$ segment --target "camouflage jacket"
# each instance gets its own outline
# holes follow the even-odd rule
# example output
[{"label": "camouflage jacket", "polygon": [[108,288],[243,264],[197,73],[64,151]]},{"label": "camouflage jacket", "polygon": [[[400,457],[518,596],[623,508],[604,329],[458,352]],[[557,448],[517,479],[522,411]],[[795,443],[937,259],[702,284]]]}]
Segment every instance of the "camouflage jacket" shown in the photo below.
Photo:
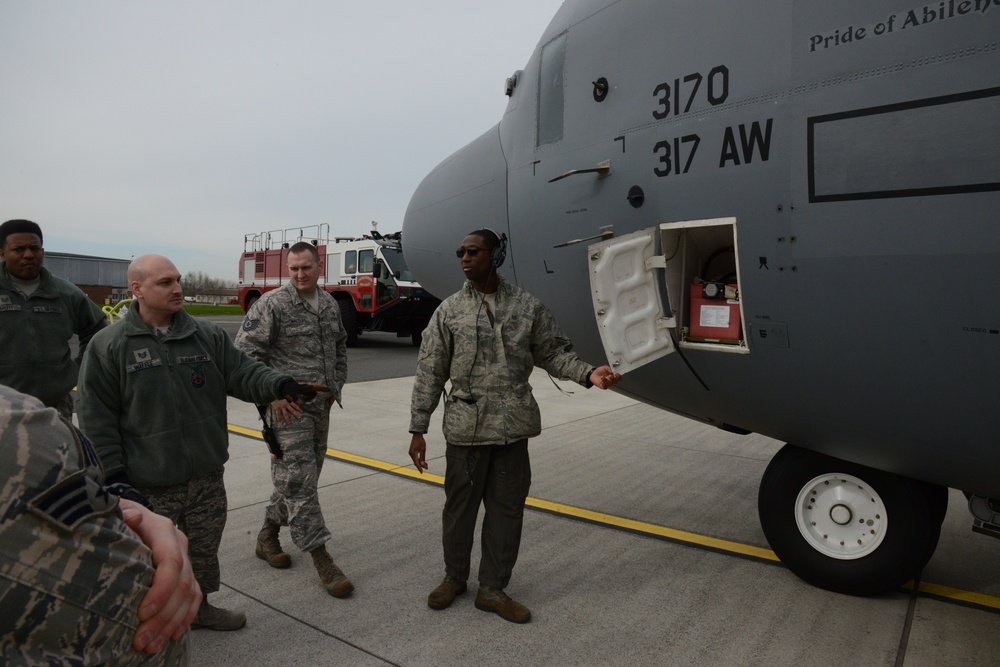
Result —
[{"label": "camouflage jacket", "polygon": [[[104,313],[77,287],[41,268],[41,281],[37,290],[27,298],[13,285],[4,267],[0,265],[0,383],[36,397],[50,407],[70,392],[77,382],[80,358],[94,334],[108,323]],[[75,360],[71,357],[70,340],[75,333],[79,338],[80,350]]]},{"label": "camouflage jacket", "polygon": [[482,445],[507,444],[539,435],[541,428],[540,412],[528,381],[535,365],[564,380],[573,380],[586,387],[591,366],[578,358],[548,309],[537,298],[501,277],[496,302],[495,325],[491,325],[482,297],[469,281],[437,308],[423,333],[411,403],[410,433],[427,433],[431,413],[436,407],[447,381],[451,380],[451,389],[445,400],[443,427],[446,442],[458,445]]},{"label": "camouflage jacket", "polygon": [[[266,293],[251,307],[235,340],[235,345],[251,356],[271,368],[291,375],[301,382],[318,383],[329,387],[334,393],[334,398],[340,403],[342,388],[347,379],[346,334],[336,300],[319,288],[319,313],[300,295],[293,284],[289,283],[281,288]],[[320,394],[305,406],[324,405],[328,396]]]},{"label": "camouflage jacket", "polygon": [[133,485],[141,488],[173,486],[207,475],[222,467],[228,459],[227,396],[265,405],[280,395],[280,385],[291,376],[273,371],[236,348],[224,330],[206,320],[191,317],[182,310],[175,314],[171,331],[162,339],[141,319],[138,305],[131,307],[123,321],[103,330],[92,340],[83,359],[78,390],[78,417],[82,431],[91,439],[109,477],[124,473]]},{"label": "camouflage jacket", "polygon": [[[0,385],[0,610],[0,665],[31,664],[125,664],[130,657],[139,663],[141,656],[131,649],[131,637],[138,623],[138,608],[149,586],[153,572],[150,550],[123,521],[116,498],[103,491],[103,472],[94,451],[79,433],[36,399]],[[160,652],[178,662],[177,646],[171,643]]]}]

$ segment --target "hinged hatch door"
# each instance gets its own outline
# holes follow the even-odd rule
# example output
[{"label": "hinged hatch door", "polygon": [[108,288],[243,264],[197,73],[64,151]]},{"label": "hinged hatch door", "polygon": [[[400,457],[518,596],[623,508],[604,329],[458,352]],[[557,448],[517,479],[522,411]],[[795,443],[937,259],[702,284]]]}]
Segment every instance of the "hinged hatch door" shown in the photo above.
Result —
[{"label": "hinged hatch door", "polygon": [[616,372],[625,373],[675,351],[669,329],[676,324],[672,317],[665,317],[663,303],[658,285],[657,267],[663,267],[663,258],[656,256],[656,227],[593,244],[588,248],[590,275],[594,310],[601,338],[609,363]]}]

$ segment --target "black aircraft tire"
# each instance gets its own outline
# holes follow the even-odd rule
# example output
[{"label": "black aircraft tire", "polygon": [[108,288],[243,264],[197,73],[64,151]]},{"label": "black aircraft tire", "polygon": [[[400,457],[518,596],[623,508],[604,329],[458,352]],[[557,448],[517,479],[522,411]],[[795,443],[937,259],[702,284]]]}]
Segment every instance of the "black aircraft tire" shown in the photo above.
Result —
[{"label": "black aircraft tire", "polygon": [[929,562],[936,549],[940,535],[940,530],[947,512],[948,504],[948,487],[927,483],[920,483],[930,510],[932,524],[936,529],[928,546],[923,560],[920,566],[920,570]]},{"label": "black aircraft tire", "polygon": [[769,544],[781,561],[795,574],[812,585],[839,593],[854,595],[872,595],[893,589],[914,578],[930,558],[936,546],[944,513],[940,505],[941,496],[947,503],[947,489],[852,463],[787,444],[773,458],[761,480],[758,499],[760,522]]},{"label": "black aircraft tire", "polygon": [[338,304],[340,308],[341,319],[347,333],[347,338],[346,343],[347,347],[356,347],[358,344],[359,333],[357,323],[357,312],[351,301],[344,299],[338,299]]}]

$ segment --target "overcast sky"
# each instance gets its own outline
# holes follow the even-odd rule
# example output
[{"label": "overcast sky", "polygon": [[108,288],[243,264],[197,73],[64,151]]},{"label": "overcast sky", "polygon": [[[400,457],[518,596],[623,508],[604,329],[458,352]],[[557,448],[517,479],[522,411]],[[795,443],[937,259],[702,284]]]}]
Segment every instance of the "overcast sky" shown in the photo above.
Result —
[{"label": "overcast sky", "polygon": [[375,219],[383,233],[399,230],[411,193],[434,165],[499,121],[508,101],[502,92],[505,78],[522,67],[563,0],[360,0],[105,1],[1,0],[0,21],[0,219],[29,218],[42,225],[45,250],[124,258],[154,251],[169,256],[183,273],[194,270],[234,281],[245,234],[330,223],[331,235],[361,235]]}]

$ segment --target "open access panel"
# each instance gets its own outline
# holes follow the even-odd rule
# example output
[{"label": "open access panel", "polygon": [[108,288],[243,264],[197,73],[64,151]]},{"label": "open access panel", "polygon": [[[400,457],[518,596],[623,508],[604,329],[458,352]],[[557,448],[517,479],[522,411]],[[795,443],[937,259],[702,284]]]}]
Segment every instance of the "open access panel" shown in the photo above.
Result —
[{"label": "open access panel", "polygon": [[676,346],[729,353],[749,353],[740,290],[740,274],[736,217],[665,223],[589,246],[590,277],[595,315],[608,360],[620,372],[626,372],[673,352]]}]

